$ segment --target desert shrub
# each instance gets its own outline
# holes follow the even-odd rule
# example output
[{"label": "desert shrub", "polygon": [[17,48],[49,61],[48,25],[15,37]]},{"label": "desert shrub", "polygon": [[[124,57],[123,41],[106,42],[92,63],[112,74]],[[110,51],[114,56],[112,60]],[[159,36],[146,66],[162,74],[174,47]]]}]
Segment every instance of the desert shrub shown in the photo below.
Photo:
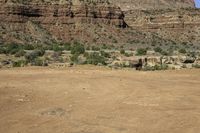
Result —
[{"label": "desert shrub", "polygon": [[100,48],[95,46],[92,46],[92,50],[95,51],[100,51]]},{"label": "desert shrub", "polygon": [[58,61],[61,63],[64,63],[64,59],[65,58],[61,57],[59,59],[58,57]]},{"label": "desert shrub", "polygon": [[141,70],[146,71],[153,71],[154,70],[152,66],[146,66]]},{"label": "desert shrub", "polygon": [[53,55],[52,53],[51,57],[54,61],[58,61],[60,57],[61,55],[62,57],[62,52],[60,51],[56,51],[58,52],[53,52]]},{"label": "desert shrub", "polygon": [[15,52],[15,57],[19,57],[24,56],[26,52],[22,49],[20,50],[16,53]]},{"label": "desert shrub", "polygon": [[29,62],[33,62],[37,57],[42,56],[45,54],[45,50],[34,50],[33,52],[27,53],[25,55],[25,59]]},{"label": "desert shrub", "polygon": [[118,42],[115,38],[111,41],[114,43],[118,43]]},{"label": "desert shrub", "polygon": [[83,56],[86,57],[90,56],[89,55],[88,51],[87,53],[86,51]]},{"label": "desert shrub", "polygon": [[71,50],[71,44],[69,43],[65,43],[63,46],[65,47],[63,49],[67,51]]},{"label": "desert shrub", "polygon": [[0,54],[5,54],[6,52],[5,48],[4,47],[0,47]]},{"label": "desert shrub", "polygon": [[52,50],[57,52],[58,51],[63,51],[64,49],[64,48],[57,44],[54,44],[52,48]]},{"label": "desert shrub", "polygon": [[29,53],[26,53],[25,55],[25,59],[28,61],[26,62],[31,62],[38,56],[33,52]]},{"label": "desert shrub", "polygon": [[84,54],[85,53],[85,49],[83,44],[76,42],[76,44],[75,42],[71,48],[71,54],[78,54],[76,55]]},{"label": "desert shrub", "polygon": [[161,66],[161,70],[166,70],[170,67],[166,64],[162,64]]},{"label": "desert shrub", "polygon": [[173,55],[174,51],[174,47],[173,46],[169,46],[171,47],[167,49],[167,55]]},{"label": "desert shrub", "polygon": [[70,58],[71,61],[75,63],[78,63],[79,54],[73,54]]},{"label": "desert shrub", "polygon": [[100,64],[106,65],[106,59],[102,56],[99,55],[99,53],[95,53],[97,52],[89,54],[86,60],[86,63],[89,64],[97,65]]},{"label": "desert shrub", "polygon": [[33,47],[34,45],[34,49],[44,49],[42,48],[46,45],[42,44],[34,44]]},{"label": "desert shrub", "polygon": [[38,56],[43,56],[45,54],[45,50],[43,49],[39,49],[32,51]]},{"label": "desert shrub", "polygon": [[158,53],[162,53],[163,51],[160,47],[156,47],[155,49],[154,47],[154,51]]},{"label": "desert shrub", "polygon": [[125,50],[123,49],[121,49],[120,52],[120,54],[125,54]]},{"label": "desert shrub", "polygon": [[179,52],[179,53],[186,54],[188,52],[184,49],[180,49]]},{"label": "desert shrub", "polygon": [[140,48],[136,50],[136,55],[139,56],[146,55],[147,53],[147,49],[141,48]]},{"label": "desert shrub", "polygon": [[110,54],[104,51],[100,51],[101,56],[105,57],[106,58],[110,58]]},{"label": "desert shrub", "polygon": [[12,44],[7,44],[5,47],[5,53],[8,54],[13,54],[11,55],[15,54],[22,49],[22,46],[19,45],[14,43],[10,43]]},{"label": "desert shrub", "polygon": [[108,49],[108,48],[105,43],[104,45],[103,43],[102,48],[103,49]]},{"label": "desert shrub", "polygon": [[21,60],[13,62],[13,67],[21,67],[27,65],[27,62],[24,60]]},{"label": "desert shrub", "polygon": [[43,66],[43,62],[45,62],[43,60],[39,58],[35,58],[33,63],[32,64],[36,66]]},{"label": "desert shrub", "polygon": [[165,56],[168,56],[170,54],[168,52],[164,51],[162,51],[161,54]]},{"label": "desert shrub", "polygon": [[130,57],[134,55],[131,53],[126,53],[124,54],[126,57]]},{"label": "desert shrub", "polygon": [[168,65],[156,65],[154,66],[146,66],[141,70],[146,71],[150,71],[163,70],[167,70],[168,69]]},{"label": "desert shrub", "polygon": [[187,56],[188,56],[196,58],[197,53],[193,51],[189,51],[187,54]]},{"label": "desert shrub", "polygon": [[34,46],[29,44],[25,45],[23,45],[23,49],[26,50],[34,50]]}]

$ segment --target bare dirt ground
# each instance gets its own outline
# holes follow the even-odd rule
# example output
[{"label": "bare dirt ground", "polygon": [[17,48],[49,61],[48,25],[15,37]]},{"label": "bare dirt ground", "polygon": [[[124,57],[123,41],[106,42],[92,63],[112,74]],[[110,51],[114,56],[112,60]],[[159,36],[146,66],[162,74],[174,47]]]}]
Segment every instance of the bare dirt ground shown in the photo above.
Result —
[{"label": "bare dirt ground", "polygon": [[110,70],[105,68],[89,67],[76,67],[63,70],[44,68],[18,68],[14,69],[0,70],[0,133],[196,133],[200,132],[200,70],[163,71],[155,72],[140,72],[128,70]]}]

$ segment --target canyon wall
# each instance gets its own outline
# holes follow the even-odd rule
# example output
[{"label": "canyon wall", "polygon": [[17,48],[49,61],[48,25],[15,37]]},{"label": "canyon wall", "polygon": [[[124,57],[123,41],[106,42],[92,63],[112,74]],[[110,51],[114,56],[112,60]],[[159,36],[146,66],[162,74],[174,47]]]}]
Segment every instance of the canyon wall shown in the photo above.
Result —
[{"label": "canyon wall", "polygon": [[125,12],[126,17],[125,20],[127,24],[137,30],[146,32],[155,33],[163,38],[173,40],[174,42],[181,43],[185,43],[199,45],[200,37],[199,38],[200,30],[200,10],[192,8],[183,8],[179,9],[172,9],[152,10],[130,10]]},{"label": "canyon wall", "polygon": [[78,0],[6,0],[0,0],[0,43],[6,43],[13,42],[25,44],[27,43],[32,44],[51,44],[57,42],[70,42],[76,40],[89,44],[107,44],[114,45],[118,47],[123,47],[135,49],[139,47],[164,46],[170,44],[187,44],[196,49],[196,46],[199,46],[200,38],[200,11],[193,8],[193,2],[190,0],[156,0],[154,1],[144,0]]},{"label": "canyon wall", "polygon": [[[27,42],[30,41],[33,43],[37,43],[38,39],[40,39],[40,36],[46,36],[46,41],[52,40],[57,41],[69,41],[74,38],[79,38],[79,36],[75,36],[78,34],[84,38],[85,33],[84,34],[84,29],[92,27],[94,25],[105,25],[111,28],[113,27],[118,28],[126,28],[127,26],[124,20],[124,15],[120,8],[118,7],[107,4],[102,4],[93,5],[95,4],[80,3],[74,6],[74,3],[59,4],[31,3],[21,4],[6,3],[1,3],[0,8],[0,20],[1,18],[0,27],[0,32],[3,39],[8,40],[15,41],[19,40],[18,43],[23,43],[23,40]],[[35,39],[29,39],[35,37]],[[90,37],[85,37],[86,39]],[[45,41],[42,42],[46,43]]]},{"label": "canyon wall", "polygon": [[194,5],[193,0],[110,0],[110,2],[122,8],[123,11],[132,10],[144,10],[161,9],[174,9],[183,8],[194,7]]}]

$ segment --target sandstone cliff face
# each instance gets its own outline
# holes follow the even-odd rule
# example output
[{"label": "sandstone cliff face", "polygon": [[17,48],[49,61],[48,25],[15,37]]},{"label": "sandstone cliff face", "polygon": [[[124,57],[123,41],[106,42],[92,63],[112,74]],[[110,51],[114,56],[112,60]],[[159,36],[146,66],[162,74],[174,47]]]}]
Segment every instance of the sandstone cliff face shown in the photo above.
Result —
[{"label": "sandstone cliff face", "polygon": [[148,0],[109,0],[41,0],[0,0],[0,43],[13,42],[25,44],[27,43],[32,44],[51,44],[57,42],[68,42],[76,40],[81,41],[87,44],[111,44],[119,47],[121,46],[133,49],[136,49],[140,47],[162,46],[166,49],[165,45],[178,44],[195,44],[194,49],[200,43],[200,27],[199,23],[200,18],[199,15],[200,11],[191,8],[194,4],[189,0],[156,0],[152,1]]},{"label": "sandstone cliff face", "polygon": [[172,9],[183,8],[194,7],[194,4],[192,0],[109,0],[113,3],[122,8],[123,11],[132,10],[139,9],[137,10],[142,10],[159,9]]},{"label": "sandstone cliff face", "polygon": [[200,39],[199,34],[200,22],[200,18],[199,13],[200,15],[200,10],[195,9],[191,8],[187,8],[183,9],[175,9],[155,10],[134,10],[126,11],[125,13],[126,17],[125,20],[129,26],[130,26],[140,31],[144,31],[152,33],[155,33],[162,37],[166,39],[170,39],[178,43],[182,43],[185,42],[198,45]]},{"label": "sandstone cliff face", "polygon": [[[69,3],[67,4],[1,4],[0,9],[0,16],[1,20],[0,25],[0,29],[3,38],[8,40],[9,36],[13,37],[9,40],[19,43],[23,43],[23,41],[33,43],[41,42],[46,43],[51,43],[50,39],[51,40],[56,41],[70,41],[77,37],[77,38],[81,37],[87,39],[87,38],[92,39],[94,38],[90,37],[91,33],[84,33],[84,30],[90,28],[87,26],[95,27],[92,25],[104,25],[110,28],[114,27],[116,28],[123,28],[127,27],[127,26],[124,20],[124,15],[120,8],[118,7],[107,5],[100,5],[102,4],[96,5],[84,4],[74,5]],[[43,41],[39,36],[45,37]],[[12,35],[9,34],[11,30]],[[88,37],[84,36],[88,34]]]},{"label": "sandstone cliff face", "polygon": [[0,11],[1,18],[5,18],[0,21],[4,23],[9,22],[13,23],[12,22],[24,23],[28,21],[31,21],[36,22],[42,24],[74,24],[79,22],[80,23],[94,23],[96,22],[103,23],[125,28],[126,24],[123,19],[124,19],[124,15],[120,9],[120,8],[116,7],[112,7],[108,6],[109,7],[101,6],[90,6],[84,5],[80,6],[62,5],[39,5],[35,4],[33,5],[21,5],[3,6],[0,8],[1,12]]},{"label": "sandstone cliff face", "polygon": [[151,34],[154,33],[161,37],[162,38],[171,40],[178,44],[186,43],[189,44],[199,45],[200,37],[199,38],[200,30],[200,15],[199,17],[200,11],[196,9],[194,9],[194,2],[191,0],[111,0],[111,2],[120,7],[124,12],[125,16],[125,20],[128,25],[141,32],[146,32]]}]

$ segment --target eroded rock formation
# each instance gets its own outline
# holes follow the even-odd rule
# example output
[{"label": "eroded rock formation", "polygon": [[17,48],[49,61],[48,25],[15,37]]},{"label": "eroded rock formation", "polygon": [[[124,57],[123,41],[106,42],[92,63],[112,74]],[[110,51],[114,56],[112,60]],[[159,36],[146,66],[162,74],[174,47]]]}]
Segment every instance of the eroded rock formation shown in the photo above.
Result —
[{"label": "eroded rock formation", "polygon": [[[110,27],[121,28],[126,28],[127,26],[124,20],[124,15],[120,8],[115,6],[112,6],[108,4],[98,4],[96,5],[92,4],[82,3],[75,5],[71,3],[61,4],[29,4],[31,3],[25,4],[9,4],[1,3],[0,10],[0,16],[1,20],[0,25],[0,31],[4,32],[6,33],[1,33],[4,39],[10,40],[14,42],[20,41],[22,41],[18,43],[29,42],[36,43],[39,41],[45,43],[52,43],[48,40],[60,41],[58,40],[65,41],[69,41],[77,37],[83,36],[87,41],[87,33],[84,33],[83,29],[92,27],[92,25],[106,25]],[[13,38],[9,38],[9,36],[14,36]],[[11,31],[12,35],[8,33]],[[29,38],[34,38],[32,40]]]},{"label": "eroded rock formation", "polygon": [[137,30],[142,31],[153,33],[155,33],[163,38],[168,39],[170,39],[177,43],[186,43],[191,44],[198,45],[200,40],[199,34],[200,28],[200,18],[199,13],[200,15],[200,10],[191,8],[187,8],[183,9],[184,8],[180,9],[174,9],[154,10],[134,10],[126,11],[125,13],[126,17],[125,20],[129,26],[130,26]]}]

